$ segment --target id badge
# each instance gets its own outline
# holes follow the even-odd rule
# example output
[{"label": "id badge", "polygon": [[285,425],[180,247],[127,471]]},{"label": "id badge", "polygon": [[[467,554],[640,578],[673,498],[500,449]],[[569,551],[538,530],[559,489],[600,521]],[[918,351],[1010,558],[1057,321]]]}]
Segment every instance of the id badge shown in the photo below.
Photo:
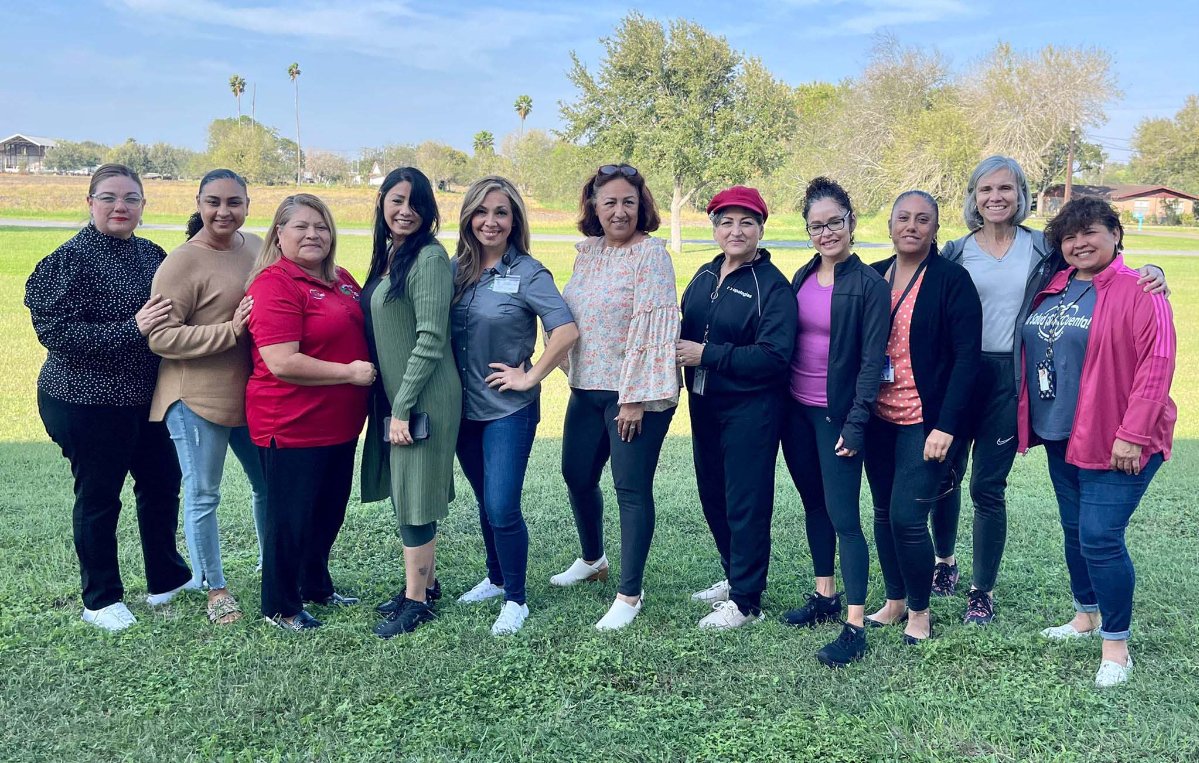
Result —
[{"label": "id badge", "polygon": [[497,276],[491,283],[491,288],[494,292],[502,294],[514,294],[518,293],[520,281],[520,276],[509,276]]},{"label": "id badge", "polygon": [[707,372],[705,368],[697,368],[693,378],[692,393],[698,395],[703,395],[706,384],[706,376]]},{"label": "id badge", "polygon": [[1043,359],[1036,363],[1037,387],[1039,398],[1043,400],[1054,400],[1056,396],[1056,374],[1052,359]]},{"label": "id badge", "polygon": [[889,354],[884,356],[884,363],[882,368],[880,377],[882,382],[887,383],[893,383],[895,380],[895,372],[893,364]]}]

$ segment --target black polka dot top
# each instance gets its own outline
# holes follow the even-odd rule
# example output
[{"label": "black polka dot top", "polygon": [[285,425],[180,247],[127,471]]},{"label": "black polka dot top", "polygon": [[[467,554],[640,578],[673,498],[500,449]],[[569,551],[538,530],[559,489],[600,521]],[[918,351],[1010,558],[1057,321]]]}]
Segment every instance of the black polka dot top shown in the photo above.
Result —
[{"label": "black polka dot top", "polygon": [[56,399],[75,404],[138,405],[150,403],[156,382],[159,358],[150,351],[146,338],[138,331],[134,317],[149,298],[152,278],[167,253],[157,244],[136,236],[121,240],[104,234],[90,224],[37,264],[26,284],[25,306],[29,309],[38,339],[49,351],[38,379],[38,389]]}]

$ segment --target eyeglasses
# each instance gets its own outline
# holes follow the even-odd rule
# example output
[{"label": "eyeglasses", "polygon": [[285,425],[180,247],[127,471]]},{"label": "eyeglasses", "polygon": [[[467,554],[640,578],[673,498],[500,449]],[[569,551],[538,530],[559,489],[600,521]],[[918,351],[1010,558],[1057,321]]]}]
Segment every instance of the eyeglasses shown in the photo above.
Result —
[{"label": "eyeglasses", "polygon": [[626,164],[607,164],[599,167],[598,174],[602,176],[610,176],[620,174],[626,177],[634,177],[639,174],[638,170],[633,166]]},{"label": "eyeglasses", "polygon": [[823,224],[819,223],[805,226],[810,237],[815,238],[823,234],[826,229],[831,232],[836,232],[845,228],[849,220],[849,215],[839,218],[834,218]]},{"label": "eyeglasses", "polygon": [[130,206],[139,206],[144,200],[143,196],[136,194],[130,194],[123,197],[119,197],[110,193],[103,193],[105,194],[92,195],[91,198],[103,204],[115,204],[119,198],[126,204]]}]

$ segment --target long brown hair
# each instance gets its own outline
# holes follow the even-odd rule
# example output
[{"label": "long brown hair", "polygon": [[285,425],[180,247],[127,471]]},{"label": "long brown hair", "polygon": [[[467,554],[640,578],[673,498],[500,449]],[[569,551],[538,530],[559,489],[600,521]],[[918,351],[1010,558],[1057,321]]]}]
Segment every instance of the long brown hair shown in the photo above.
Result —
[{"label": "long brown hair", "polygon": [[262,271],[279,261],[283,257],[279,244],[279,228],[287,224],[300,206],[317,210],[330,230],[330,252],[321,265],[321,278],[325,281],[331,283],[337,280],[337,267],[335,259],[337,237],[332,215],[326,204],[317,196],[305,193],[299,193],[284,198],[277,210],[265,237],[262,249],[246,282],[247,288]]},{"label": "long brown hair", "polygon": [[454,302],[458,301],[469,286],[478,282],[482,273],[483,248],[473,230],[472,219],[490,192],[499,191],[505,194],[510,201],[512,217],[512,229],[508,238],[508,245],[514,245],[522,254],[530,251],[531,241],[526,208],[521,196],[512,182],[500,176],[487,176],[473,183],[465,193],[460,210],[459,225],[459,235],[456,252],[457,266],[454,282]]}]

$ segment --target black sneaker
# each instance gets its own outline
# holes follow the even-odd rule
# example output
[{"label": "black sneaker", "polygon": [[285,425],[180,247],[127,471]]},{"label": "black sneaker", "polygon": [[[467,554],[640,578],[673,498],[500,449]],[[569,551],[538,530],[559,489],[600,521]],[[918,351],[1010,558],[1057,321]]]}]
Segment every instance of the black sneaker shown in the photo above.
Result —
[{"label": "black sneaker", "polygon": [[[389,599],[376,606],[375,610],[379,615],[387,617],[390,613],[398,610],[406,599],[405,591],[401,591]],[[426,588],[426,601],[431,606],[435,606],[436,602],[440,600],[442,595],[439,579],[436,579],[432,587]]]},{"label": "black sneaker", "polygon": [[994,602],[990,593],[971,589],[968,594],[968,604],[964,620],[965,624],[987,625],[991,623],[994,617]]},{"label": "black sneaker", "polygon": [[340,594],[335,591],[327,598],[320,600],[307,600],[311,603],[325,607],[346,607],[358,605],[360,603],[360,599],[356,597]]},{"label": "black sneaker", "polygon": [[959,572],[957,564],[936,563],[933,573],[931,593],[937,596],[947,597],[955,595],[957,584],[959,580]]},{"label": "black sneaker", "polygon": [[862,659],[867,647],[866,633],[865,628],[860,628],[844,622],[842,631],[835,640],[821,649],[816,655],[818,661],[831,668],[837,668],[844,667],[855,661]]},{"label": "black sneaker", "polygon": [[784,613],[781,620],[786,624],[798,627],[812,627],[816,624],[840,620],[842,608],[840,599],[843,593],[839,592],[830,597],[825,597],[818,593],[804,594],[807,602],[799,608],[790,610]]},{"label": "black sneaker", "polygon": [[264,618],[268,622],[283,630],[288,630],[296,632],[311,630],[321,627],[324,624],[304,610],[302,610],[290,621],[286,620],[280,615]]},{"label": "black sneaker", "polygon": [[374,633],[381,638],[388,639],[403,633],[411,633],[421,625],[436,618],[436,614],[428,603],[405,599],[398,609],[389,614],[385,620],[374,628]]}]

